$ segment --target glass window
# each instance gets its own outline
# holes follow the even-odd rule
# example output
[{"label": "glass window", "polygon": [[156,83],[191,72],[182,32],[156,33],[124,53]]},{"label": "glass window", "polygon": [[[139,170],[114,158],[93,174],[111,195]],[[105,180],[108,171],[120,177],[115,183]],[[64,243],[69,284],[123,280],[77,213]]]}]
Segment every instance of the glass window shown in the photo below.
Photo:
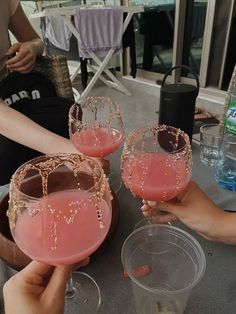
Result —
[{"label": "glass window", "polygon": [[236,63],[236,47],[235,43],[236,33],[236,5],[234,2],[234,5],[232,17],[230,25],[230,29],[228,41],[226,54],[225,57],[225,64],[222,77],[221,88],[226,90],[228,89],[229,81],[230,81],[233,70]]},{"label": "glass window", "polygon": [[[141,0],[123,0],[123,4],[136,5],[141,5],[145,8],[143,13],[134,15],[137,64],[139,70],[137,75],[142,78],[161,81],[165,72],[173,66],[181,64],[189,66],[199,77],[201,87],[222,89],[226,91],[236,60],[236,48],[234,41],[236,30],[236,0],[213,0],[209,1],[205,0],[178,0],[174,1],[166,0],[147,1]],[[184,82],[190,82],[193,78],[193,74],[184,69],[181,73],[181,77]],[[178,76],[178,70],[169,80],[174,81]]]},{"label": "glass window", "polygon": [[144,12],[140,13],[134,15],[134,24],[136,48],[137,68],[153,72],[164,73],[172,66],[173,48],[174,21],[175,15],[175,1],[166,0],[148,1],[137,0],[135,1],[129,1],[129,5],[144,5]]},{"label": "glass window", "polygon": [[221,1],[216,1],[216,10],[215,14],[211,48],[210,56],[211,56],[209,64],[208,72],[207,85],[213,87],[217,87],[223,90],[227,90],[230,81],[234,66],[236,62],[236,48],[235,44],[236,32],[236,0],[233,4],[231,0],[226,0],[222,3]]},{"label": "glass window", "polygon": [[[196,74],[200,75],[200,67],[202,55],[203,40],[205,25],[207,6],[207,1],[202,1],[196,0],[198,1],[189,0],[187,2],[185,23],[184,40],[182,60],[182,64],[189,66]],[[192,77],[191,73],[185,73],[185,76]]]}]

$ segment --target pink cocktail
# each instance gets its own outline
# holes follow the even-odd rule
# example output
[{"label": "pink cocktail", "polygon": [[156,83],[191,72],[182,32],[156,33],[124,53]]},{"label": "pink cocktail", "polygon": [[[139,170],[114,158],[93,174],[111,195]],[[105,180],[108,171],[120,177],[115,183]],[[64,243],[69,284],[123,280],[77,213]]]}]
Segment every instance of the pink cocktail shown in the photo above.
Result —
[{"label": "pink cocktail", "polygon": [[[32,259],[51,265],[61,265],[78,263],[95,252],[105,239],[111,225],[112,209],[111,205],[112,195],[105,175],[100,165],[92,159],[78,154],[54,154],[56,155],[40,156],[27,162],[16,170],[11,181],[9,196],[9,208],[7,213],[13,238],[21,250]],[[66,308],[75,308],[78,313],[96,313],[101,302],[99,286],[87,273],[74,272],[68,282],[66,293]]]},{"label": "pink cocktail", "polygon": [[159,201],[166,201],[171,199],[177,195],[180,191],[184,190],[190,179],[190,173],[186,171],[186,162],[184,158],[181,158],[177,160],[173,158],[169,155],[164,153],[144,153],[135,155],[130,164],[128,162],[124,162],[123,169],[123,179],[125,184],[136,196],[146,200]]},{"label": "pink cocktail", "polygon": [[145,200],[162,202],[167,201],[177,196],[181,191],[185,189],[191,177],[192,159],[191,148],[188,135],[179,129],[170,126],[162,125],[150,126],[140,129],[135,130],[128,135],[125,141],[122,156],[122,177],[125,184],[134,195]]},{"label": "pink cocktail", "polygon": [[[116,168],[117,164],[115,153],[122,144],[124,136],[124,128],[118,104],[107,97],[95,96],[90,96],[81,101],[81,103],[72,105],[69,112],[69,128],[70,138],[74,146],[77,148],[79,152],[89,157],[102,158],[109,157],[109,163],[103,163],[109,166],[109,183],[113,191],[117,192],[120,188],[122,183],[120,176],[121,175],[114,172],[114,165]],[[82,121],[81,118],[81,111],[82,113]]]},{"label": "pink cocktail", "polygon": [[[109,98],[99,96],[95,97],[89,96],[79,105],[75,103],[71,108],[69,114],[69,123],[70,137],[73,144],[80,152],[88,156],[102,158],[112,154],[118,149],[122,142],[124,135],[124,128],[119,109],[117,104]],[[81,108],[82,114],[82,122],[80,119],[80,112],[79,108]]]},{"label": "pink cocktail", "polygon": [[93,199],[93,194],[85,191],[71,190],[52,193],[36,202],[28,203],[27,210],[23,212],[16,226],[14,234],[15,240],[18,246],[23,250],[25,254],[36,260],[53,265],[73,264],[91,255],[100,246],[108,232],[111,221],[111,212],[107,203],[102,199],[98,205],[102,216],[102,227],[98,222],[96,205]]},{"label": "pink cocktail", "polygon": [[90,128],[75,132],[71,137],[72,142],[75,147],[82,153],[88,156],[93,157],[105,157],[111,154],[118,149],[123,139],[123,135],[121,131],[113,128],[103,127],[97,127],[95,128]]}]

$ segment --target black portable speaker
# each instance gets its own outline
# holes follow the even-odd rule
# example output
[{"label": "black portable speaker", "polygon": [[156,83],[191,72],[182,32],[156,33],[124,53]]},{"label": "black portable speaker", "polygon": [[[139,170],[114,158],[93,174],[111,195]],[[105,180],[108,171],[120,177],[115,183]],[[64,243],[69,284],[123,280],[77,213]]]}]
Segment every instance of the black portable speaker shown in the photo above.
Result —
[{"label": "black portable speaker", "polygon": [[[163,79],[160,94],[159,120],[159,124],[164,124],[179,128],[188,134],[191,143],[192,137],[194,120],[194,116],[196,100],[199,92],[199,80],[197,76],[189,67],[182,65],[178,65],[168,70]],[[179,83],[175,84],[171,84],[165,85],[165,81],[168,75],[176,68],[184,68],[191,72],[194,76],[196,80],[197,86],[186,84]]]}]

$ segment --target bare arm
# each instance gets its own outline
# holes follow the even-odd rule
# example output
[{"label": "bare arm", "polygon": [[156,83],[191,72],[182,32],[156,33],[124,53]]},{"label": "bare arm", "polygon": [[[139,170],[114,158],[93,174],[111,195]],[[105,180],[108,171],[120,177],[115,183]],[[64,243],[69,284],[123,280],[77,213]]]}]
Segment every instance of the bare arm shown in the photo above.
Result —
[{"label": "bare arm", "polygon": [[22,252],[14,242],[9,240],[4,236],[0,233],[0,245],[1,259],[14,269],[16,270],[20,270],[26,266],[31,260],[31,259]]},{"label": "bare arm", "polygon": [[22,114],[11,108],[7,106],[4,102],[0,100],[0,133],[10,139],[33,149],[41,152],[45,154],[51,154],[60,152],[67,153],[78,153],[78,150],[74,148],[74,147],[69,140],[45,129],[34,122]]},{"label": "bare arm", "polygon": [[[164,223],[178,219],[182,221],[186,225],[201,235],[209,240],[222,242],[230,244],[236,244],[236,217],[235,213],[227,212],[220,208],[210,199],[206,195],[195,182],[191,181],[185,191],[181,192],[176,199],[171,201],[151,205],[150,207],[146,201],[142,209],[145,216],[153,216],[154,220],[160,223]],[[164,211],[169,214],[163,215],[159,211]]]},{"label": "bare arm", "polygon": [[44,48],[43,44],[41,40],[38,35],[33,28],[25,14],[20,4],[19,4],[15,12],[10,21],[9,28],[19,42],[14,44],[6,53],[6,55],[11,56],[16,53],[16,55],[7,61],[6,64],[9,69],[23,73],[28,72],[32,69],[35,63],[36,57],[42,55]]},{"label": "bare arm", "polygon": [[19,42],[31,41],[32,40],[36,38],[39,38],[39,36],[34,29],[30,23],[22,8],[20,4],[19,4],[14,14],[11,18],[9,26],[10,31],[11,31]]},{"label": "bare arm", "polygon": [[[54,133],[42,127],[30,119],[19,112],[9,107],[0,99],[0,133],[6,137],[16,142],[45,154],[64,153],[70,153],[81,154],[74,146],[69,139],[65,138]],[[105,171],[109,169],[109,165],[105,160],[98,158],[94,158],[105,170]]]}]

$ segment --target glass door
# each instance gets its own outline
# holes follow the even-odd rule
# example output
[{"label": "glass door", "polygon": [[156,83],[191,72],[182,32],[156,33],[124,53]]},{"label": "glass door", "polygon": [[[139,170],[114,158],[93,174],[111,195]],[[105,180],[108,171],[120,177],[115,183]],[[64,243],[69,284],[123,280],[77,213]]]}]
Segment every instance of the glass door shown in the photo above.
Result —
[{"label": "glass door", "polygon": [[[144,12],[135,15],[135,28],[136,50],[138,73],[139,77],[157,81],[163,78],[163,74],[169,69],[174,66],[182,64],[190,67],[192,71],[199,75],[200,83],[202,87],[206,87],[206,82],[212,32],[214,15],[215,0],[210,1],[204,0],[157,0],[153,1],[135,0],[123,0],[124,4],[133,5],[142,5],[144,8]],[[183,80],[192,80],[193,76],[190,72],[185,72],[175,71],[172,76],[167,79],[170,81],[176,81],[180,75]]]},{"label": "glass door", "polygon": [[[200,75],[200,68],[202,56],[203,42],[207,9],[207,5],[208,1],[204,0],[200,1],[200,0],[195,1],[191,0],[187,2],[186,11],[185,26],[183,46],[182,64],[189,66],[196,74]],[[189,72],[183,76],[192,77],[192,74]]]},{"label": "glass door", "polygon": [[131,0],[127,3],[131,6],[134,5],[142,5],[144,8],[144,12],[140,13],[134,15],[134,28],[135,32],[136,54],[137,68],[142,71],[146,71],[154,73],[164,73],[172,66],[174,33],[175,15],[175,0],[157,0],[155,1]]}]

